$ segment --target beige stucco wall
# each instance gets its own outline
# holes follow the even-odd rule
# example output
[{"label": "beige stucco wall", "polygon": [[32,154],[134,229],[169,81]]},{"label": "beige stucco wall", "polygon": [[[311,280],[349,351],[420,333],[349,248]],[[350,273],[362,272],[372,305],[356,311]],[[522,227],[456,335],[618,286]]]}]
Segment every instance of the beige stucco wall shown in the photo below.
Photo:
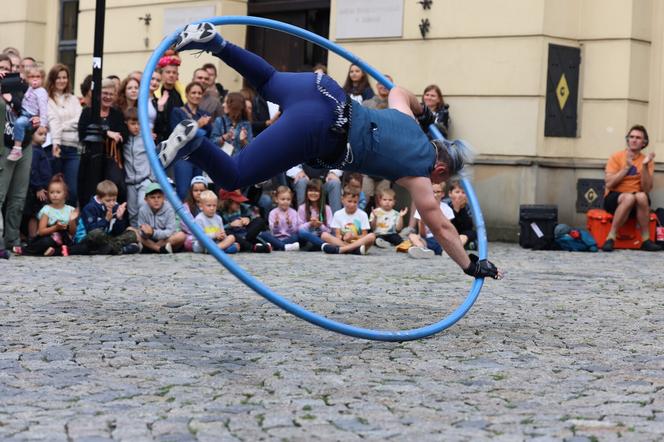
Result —
[{"label": "beige stucco wall", "polygon": [[[215,15],[246,15],[247,0],[180,1],[172,0],[149,0],[138,2],[131,0],[106,0],[106,10],[103,75],[115,74],[122,78],[134,70],[143,70],[149,57],[165,36],[163,31],[164,13],[167,8],[195,8],[201,6],[214,6]],[[80,9],[77,48],[76,78],[78,81],[91,72],[92,64],[95,6],[95,0],[82,0],[79,5]],[[219,73],[218,81],[228,89],[239,89],[241,82],[240,77],[216,58],[204,53],[198,56],[185,52],[181,57],[183,62],[180,68],[180,80],[185,84],[191,80],[194,70],[207,62],[216,63]],[[241,42],[245,42],[245,27],[229,26],[223,30],[230,40]],[[139,18],[149,13],[153,19],[148,27]]]},{"label": "beige stucco wall", "polygon": [[[430,82],[440,85],[451,108],[453,123],[452,136],[469,140],[479,154],[472,172],[473,180],[490,232],[495,237],[514,237],[519,204],[539,203],[558,204],[561,221],[581,225],[585,223],[584,215],[576,213],[576,183],[578,178],[602,178],[604,162],[609,155],[623,146],[625,132],[632,124],[641,123],[649,126],[651,141],[650,148],[664,159],[662,116],[663,100],[662,49],[664,7],[661,2],[645,0],[479,0],[436,0],[427,11],[416,2],[404,2],[404,29],[402,38],[339,40],[345,47],[382,71],[391,74],[398,83],[418,93]],[[550,43],[579,47],[581,54],[577,138],[544,138],[544,124],[548,47]],[[349,63],[334,55],[329,62],[330,74],[339,79],[345,78]],[[664,206],[664,181],[660,176],[664,168],[658,165],[653,198],[655,205]],[[424,41],[417,26],[422,18],[428,18],[432,28]],[[334,40],[336,4],[333,0],[330,29]]]},{"label": "beige stucco wall", "polygon": [[57,52],[57,35],[58,13],[59,7],[57,2],[50,0],[13,0],[3,3],[0,18],[0,50],[9,46],[17,48],[23,56],[31,56],[44,66],[50,66],[56,62]]}]

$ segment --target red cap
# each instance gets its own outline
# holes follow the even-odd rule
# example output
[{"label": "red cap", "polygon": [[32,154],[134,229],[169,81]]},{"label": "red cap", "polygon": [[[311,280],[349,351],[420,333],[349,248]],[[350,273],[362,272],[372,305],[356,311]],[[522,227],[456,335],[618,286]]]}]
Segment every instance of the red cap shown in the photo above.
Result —
[{"label": "red cap", "polygon": [[248,201],[248,198],[241,194],[242,193],[238,190],[232,191],[227,191],[223,189],[222,188],[219,192],[219,199],[222,200],[231,200],[240,203]]}]

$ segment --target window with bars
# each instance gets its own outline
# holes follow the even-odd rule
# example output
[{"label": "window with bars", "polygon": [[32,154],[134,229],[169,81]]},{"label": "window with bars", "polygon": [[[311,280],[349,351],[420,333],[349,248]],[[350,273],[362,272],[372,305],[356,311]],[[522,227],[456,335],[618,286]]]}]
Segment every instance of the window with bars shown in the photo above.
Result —
[{"label": "window with bars", "polygon": [[76,53],[79,1],[77,0],[60,0],[60,12],[59,32],[58,55],[58,61],[67,66],[72,74],[69,80],[73,82],[73,76],[75,71]]}]

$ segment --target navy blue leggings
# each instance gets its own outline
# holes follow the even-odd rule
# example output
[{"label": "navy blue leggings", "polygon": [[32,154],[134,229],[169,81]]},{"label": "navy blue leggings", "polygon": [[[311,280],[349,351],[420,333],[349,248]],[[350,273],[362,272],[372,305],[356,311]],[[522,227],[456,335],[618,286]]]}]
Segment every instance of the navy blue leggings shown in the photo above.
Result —
[{"label": "navy blue leggings", "polygon": [[335,120],[336,100],[344,104],[345,94],[341,87],[329,77],[323,75],[320,84],[333,98],[323,95],[317,88],[316,75],[312,73],[280,73],[259,56],[227,42],[227,46],[216,55],[250,82],[264,99],[279,104],[282,113],[279,119],[266,129],[245,148],[232,157],[224,153],[219,146],[206,138],[193,140],[201,145],[189,155],[189,160],[207,172],[216,184],[228,190],[240,188],[266,180],[295,165],[318,158],[327,158],[335,152],[339,135],[329,130]]}]

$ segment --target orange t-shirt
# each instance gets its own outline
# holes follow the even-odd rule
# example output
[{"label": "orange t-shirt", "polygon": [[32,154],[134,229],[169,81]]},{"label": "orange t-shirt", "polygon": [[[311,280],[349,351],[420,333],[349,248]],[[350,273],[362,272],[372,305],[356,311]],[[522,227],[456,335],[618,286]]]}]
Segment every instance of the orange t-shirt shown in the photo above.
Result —
[{"label": "orange t-shirt", "polygon": [[[625,177],[613,188],[609,188],[605,189],[605,195],[612,191],[623,193],[630,193],[642,191],[641,184],[641,173],[645,156],[640,152],[632,161],[632,166]],[[611,155],[605,168],[605,172],[610,173],[616,173],[623,169],[627,166],[627,150],[624,149]],[[647,165],[650,174],[654,174],[654,162],[650,161]]]}]

